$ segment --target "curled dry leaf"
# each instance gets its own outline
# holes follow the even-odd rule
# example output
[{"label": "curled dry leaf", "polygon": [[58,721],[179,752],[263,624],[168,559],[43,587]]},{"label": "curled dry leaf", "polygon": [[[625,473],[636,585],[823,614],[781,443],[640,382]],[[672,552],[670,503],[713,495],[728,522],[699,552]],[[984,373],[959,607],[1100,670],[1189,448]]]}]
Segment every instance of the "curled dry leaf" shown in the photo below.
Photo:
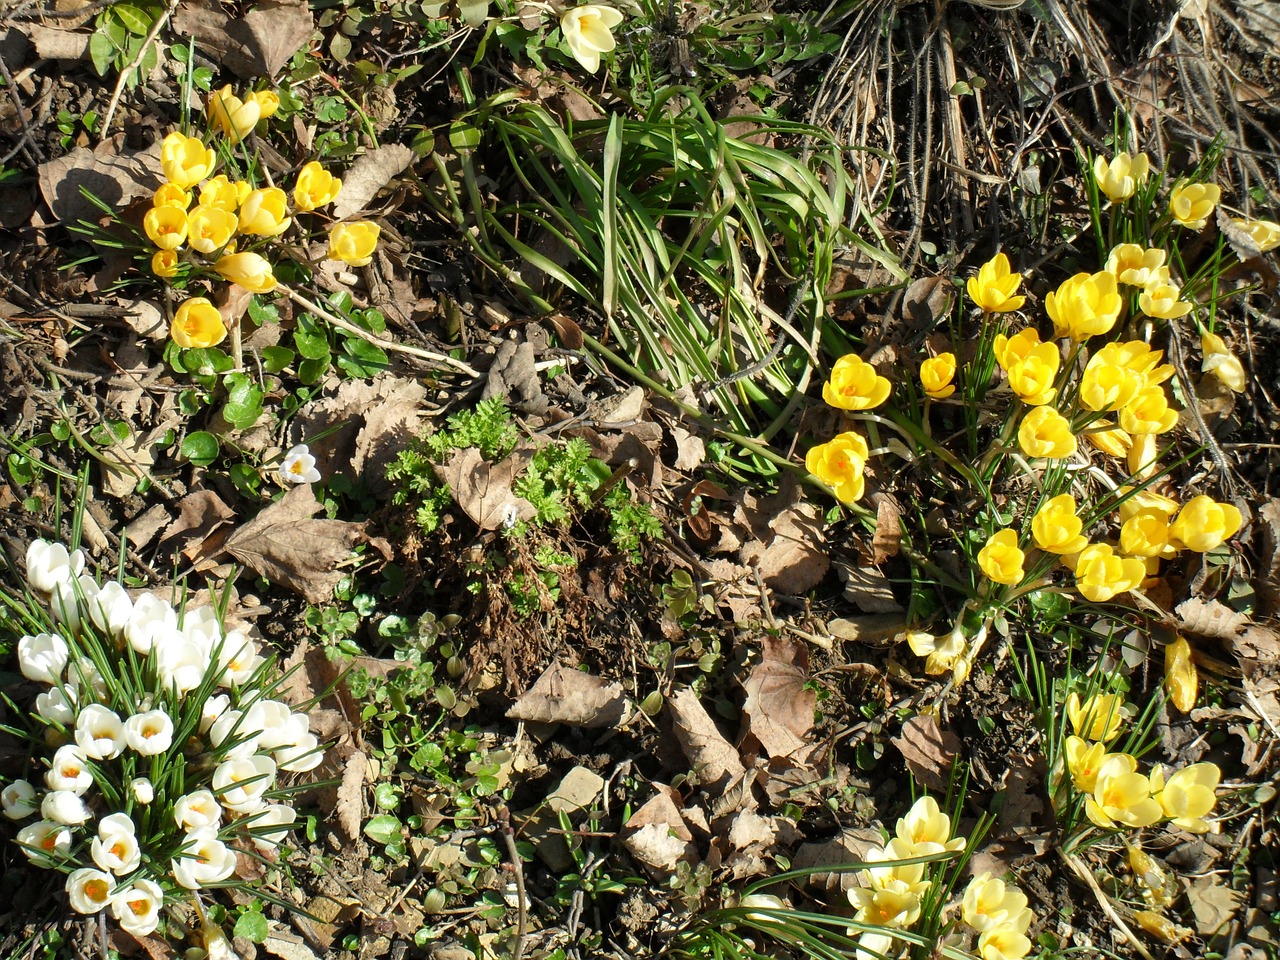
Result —
[{"label": "curled dry leaf", "polygon": [[492,531],[507,523],[528,520],[535,516],[536,510],[528,501],[512,492],[512,484],[528,463],[532,456],[532,449],[518,450],[500,462],[492,463],[485,460],[477,448],[455,451],[444,466],[435,468],[438,477],[447,484],[455,502],[483,531]]},{"label": "curled dry leaf", "polygon": [[363,752],[356,750],[348,756],[337,793],[337,799],[335,809],[338,825],[349,840],[354,841],[359,837],[363,810],[364,785],[369,772],[368,758]]},{"label": "curled dry leaf", "polygon": [[902,755],[910,772],[919,783],[930,790],[945,791],[951,778],[953,762],[961,748],[961,742],[953,732],[943,730],[933,716],[919,715],[905,722],[900,736],[890,740]]},{"label": "curled dry leaf", "polygon": [[96,221],[103,212],[83,195],[85,190],[113,209],[123,209],[130,201],[140,197],[150,197],[162,181],[158,144],[145,151],[133,152],[117,152],[113,141],[108,141],[95,150],[81,147],[40,165],[38,175],[41,194],[56,218],[62,223],[72,224],[79,220]]},{"label": "curled dry leaf", "polygon": [[659,877],[668,877],[675,873],[681,862],[696,865],[699,858],[692,832],[682,816],[671,788],[661,784],[655,784],[659,792],[644,804],[628,821],[624,829],[623,844],[630,854],[651,873]]},{"label": "curled dry leaf", "polygon": [[332,206],[333,216],[339,220],[352,216],[365,209],[381,189],[408,167],[414,155],[409,147],[398,144],[387,144],[365,154],[342,175],[342,189]]},{"label": "curled dry leaf", "polygon": [[719,794],[730,782],[742,779],[745,772],[737,751],[723,736],[695,693],[685,687],[666,701],[672,717],[676,739],[689,762],[697,771],[704,787],[710,794]]},{"label": "curled dry leaf", "polygon": [[364,524],[325,519],[315,519],[311,516],[323,508],[307,483],[295,487],[226,539],[223,550],[275,584],[295,591],[312,603],[323,603],[332,599],[333,590],[343,575],[336,565],[349,557],[353,547],[366,538]]},{"label": "curled dry leaf", "polygon": [[577,670],[558,662],[547,669],[531,688],[506,712],[509,719],[546,723],[563,723],[590,728],[614,727],[620,724],[626,709],[626,699],[621,684]]},{"label": "curled dry leaf", "polygon": [[744,733],[753,736],[771,758],[791,756],[806,747],[813,724],[817,698],[816,691],[805,688],[809,677],[809,655],[806,645],[797,639],[766,636],[762,643],[762,660],[752,668],[744,686],[747,695],[743,710],[745,720]]}]

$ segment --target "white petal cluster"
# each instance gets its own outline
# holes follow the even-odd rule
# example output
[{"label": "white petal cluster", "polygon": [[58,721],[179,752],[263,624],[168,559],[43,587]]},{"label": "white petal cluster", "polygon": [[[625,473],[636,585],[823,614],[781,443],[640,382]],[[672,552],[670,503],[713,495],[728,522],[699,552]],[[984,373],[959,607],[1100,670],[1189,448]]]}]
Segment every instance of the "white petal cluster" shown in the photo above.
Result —
[{"label": "white petal cluster", "polygon": [[[262,695],[265,660],[246,630],[224,630],[219,613],[210,605],[177,611],[167,599],[152,593],[131,594],[118,582],[101,585],[85,572],[84,555],[54,543],[35,541],[26,554],[30,592],[48,606],[52,627],[17,640],[17,659],[22,676],[46,687],[35,696],[33,720],[44,729],[30,739],[36,756],[27,778],[0,784],[0,813],[20,825],[15,842],[33,864],[66,873],[66,894],[73,911],[96,914],[107,908],[123,929],[140,937],[155,931],[171,884],[193,889],[228,880],[236,869],[236,854],[227,843],[233,834],[248,839],[263,854],[276,850],[298,818],[291,806],[274,800],[280,774],[309,771],[321,763],[323,752],[305,714]],[[186,794],[176,795],[170,776],[153,782],[143,773],[172,769],[172,757],[187,771]],[[174,853],[173,824],[186,836]]]}]

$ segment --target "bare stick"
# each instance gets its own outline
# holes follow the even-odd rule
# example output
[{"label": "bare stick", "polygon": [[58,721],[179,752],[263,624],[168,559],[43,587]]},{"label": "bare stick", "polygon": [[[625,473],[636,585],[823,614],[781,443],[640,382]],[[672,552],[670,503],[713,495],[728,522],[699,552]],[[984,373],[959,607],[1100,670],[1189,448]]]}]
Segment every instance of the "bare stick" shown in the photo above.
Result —
[{"label": "bare stick", "polygon": [[1092,873],[1074,854],[1059,851],[1063,859],[1080,880],[1089,887],[1103,911],[1144,960],[1153,960],[1152,955],[1121,918],[1111,903],[1109,897],[1102,891]]},{"label": "bare stick", "polygon": [[480,373],[467,364],[444,354],[398,343],[378,337],[343,318],[324,309],[292,289],[280,285],[277,289],[284,293],[289,299],[338,328],[385,350],[405,354],[448,366],[474,377],[479,377]]},{"label": "bare stick", "polygon": [[512,960],[522,960],[527,932],[527,917],[526,896],[521,857],[518,850],[508,808],[504,806],[499,813],[503,838],[512,862],[518,900],[517,915],[517,933],[512,952]]},{"label": "bare stick", "polygon": [[138,68],[150,48],[178,5],[179,0],[169,0],[166,10],[155,22],[143,42],[137,54],[129,66],[120,72],[111,98],[102,121],[100,142],[105,141],[108,135],[111,121],[120,101],[127,79],[134,70]]}]

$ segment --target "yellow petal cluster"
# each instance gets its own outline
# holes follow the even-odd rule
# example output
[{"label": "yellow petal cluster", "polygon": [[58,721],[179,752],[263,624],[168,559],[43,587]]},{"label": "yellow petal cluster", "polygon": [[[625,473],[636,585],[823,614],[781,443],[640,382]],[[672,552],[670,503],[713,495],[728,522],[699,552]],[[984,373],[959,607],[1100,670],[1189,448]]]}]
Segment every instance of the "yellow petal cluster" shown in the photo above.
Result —
[{"label": "yellow petal cluster", "polygon": [[1170,540],[1169,516],[1157,508],[1151,507],[1135,511],[1122,525],[1119,540],[1120,549],[1125,554],[1147,558],[1172,556],[1177,552]]},{"label": "yellow petal cluster", "polygon": [[955,393],[955,386],[952,382],[956,373],[956,356],[952,353],[946,352],[925,360],[921,363],[920,372],[921,384],[927,396],[932,399],[944,399]]},{"label": "yellow petal cluster", "polygon": [[998,313],[1019,310],[1025,302],[1025,296],[1017,295],[1017,290],[1021,282],[1021,274],[1012,272],[1007,256],[1002,251],[983,265],[976,276],[967,281],[967,290],[974,303],[986,313]]},{"label": "yellow petal cluster", "polygon": [[180,348],[205,348],[217,345],[226,337],[227,331],[220,313],[206,297],[189,298],[178,307],[171,325],[171,337]]},{"label": "yellow petal cluster", "polygon": [[1077,507],[1072,494],[1062,494],[1049,500],[1037,511],[1032,520],[1032,533],[1037,546],[1044,551],[1058,555],[1068,555],[1080,552],[1089,543],[1082,533],[1083,522],[1077,514]]},{"label": "yellow petal cluster", "polygon": [[1154,281],[1163,277],[1165,269],[1166,251],[1158,248],[1145,248],[1139,244],[1123,243],[1113,248],[1108,257],[1105,269],[1114,275],[1119,283],[1140,288],[1144,288]]},{"label": "yellow petal cluster", "polygon": [[1215,184],[1193,183],[1181,183],[1172,190],[1170,196],[1170,213],[1174,221],[1187,229],[1200,230],[1205,226],[1215,207],[1221,199],[1221,188]]},{"label": "yellow petal cluster", "polygon": [[[1010,388],[1026,404],[1036,406],[1047,404],[1053,401],[1057,394],[1054,384],[1060,366],[1060,354],[1056,345],[1051,343],[1037,343],[1028,347],[1025,355],[1009,364],[1006,368]],[[1004,351],[1006,357],[1012,359],[1015,350],[1021,348],[1019,344]]]},{"label": "yellow petal cluster", "polygon": [[978,554],[978,564],[983,573],[992,581],[1006,585],[1015,586],[1021,583],[1025,576],[1024,563],[1026,554],[1019,548],[1017,535],[1014,530],[1006,528],[993,534]]},{"label": "yellow petal cluster", "polygon": [[1178,637],[1165,647],[1164,686],[1170,703],[1183,712],[1189,712],[1194,707],[1198,692],[1198,673],[1188,641],[1182,637]]},{"label": "yellow petal cluster", "polygon": [[1119,202],[1132,196],[1139,185],[1145,182],[1150,172],[1150,163],[1145,151],[1132,156],[1126,152],[1119,152],[1109,163],[1104,156],[1095,157],[1092,172],[1099,189],[1113,202]]},{"label": "yellow petal cluster", "polygon": [[912,848],[914,857],[947,851],[959,851],[965,849],[966,841],[963,837],[952,837],[952,826],[950,817],[941,810],[936,800],[931,797],[923,796],[917,800],[907,814],[898,820],[896,827],[896,837]]},{"label": "yellow petal cluster", "polygon": [[270,262],[257,253],[247,251],[223,256],[218,259],[214,266],[215,271],[223,278],[257,294],[269,293],[276,288],[277,284]]},{"label": "yellow petal cluster", "polygon": [[1109,754],[1100,765],[1092,795],[1086,796],[1086,815],[1096,825],[1108,829],[1118,827],[1141,828],[1158,822],[1164,815],[1161,803],[1152,797],[1152,783],[1148,777],[1137,772],[1137,760],[1128,754]]},{"label": "yellow petal cluster", "polygon": [[293,195],[295,204],[299,210],[312,211],[331,202],[336,199],[341,189],[342,181],[327,171],[316,161],[311,161],[302,168],[298,175]]},{"label": "yellow petal cluster", "polygon": [[1124,698],[1114,694],[1093,693],[1083,702],[1077,692],[1069,695],[1065,708],[1068,719],[1077,736],[1091,741],[1108,742],[1119,736],[1124,715]]},{"label": "yellow petal cluster", "polygon": [[865,489],[864,470],[869,454],[865,439],[855,432],[846,432],[838,435],[828,442],[814,446],[806,455],[806,470],[833,489],[838,499],[845,503],[853,503],[861,498]]},{"label": "yellow petal cluster", "polygon": [[283,233],[291,223],[291,218],[288,214],[287,197],[283,190],[274,186],[251,191],[245,198],[240,207],[239,214],[239,228],[242,233],[266,237],[274,237]]},{"label": "yellow petal cluster", "polygon": [[1115,275],[1105,270],[1094,274],[1079,273],[1065,280],[1057,289],[1046,296],[1045,309],[1054,323],[1056,336],[1065,337],[1081,342],[1091,337],[1109,332],[1116,323],[1123,305],[1118,289]]},{"label": "yellow petal cluster", "polygon": [[1234,392],[1243,393],[1247,386],[1247,378],[1241,361],[1226,345],[1222,338],[1208,331],[1202,331],[1201,342],[1203,354],[1202,373],[1213,375],[1225,386]]},{"label": "yellow petal cluster", "polygon": [[189,138],[175,131],[164,138],[161,147],[161,164],[166,180],[183,190],[187,190],[211,174],[216,163],[215,153],[198,138]]},{"label": "yellow petal cluster", "polygon": [[1152,385],[1143,388],[1121,408],[1119,420],[1122,428],[1132,436],[1161,434],[1173,429],[1178,420],[1178,413],[1170,408],[1164,391],[1160,386]]},{"label": "yellow petal cluster", "polygon": [[216,207],[229,212],[235,212],[252,191],[251,185],[244,181],[230,181],[224,173],[208,180],[202,185],[199,201],[201,205]]},{"label": "yellow petal cluster", "polygon": [[1267,220],[1248,220],[1241,218],[1232,218],[1231,223],[1246,233],[1260,252],[1267,252],[1280,246],[1280,223]]},{"label": "yellow petal cluster", "polygon": [[1067,767],[1075,787],[1083,793],[1093,793],[1103,760],[1108,756],[1105,744],[1100,742],[1090,742],[1079,736],[1069,735],[1064,742],[1064,750]]},{"label": "yellow petal cluster", "polygon": [[1077,441],[1066,418],[1051,406],[1037,406],[1027,413],[1018,429],[1019,447],[1026,456],[1037,458],[1061,459],[1071,456],[1077,451]]},{"label": "yellow petal cluster", "polygon": [[202,203],[188,214],[188,243],[192,250],[205,254],[211,254],[224,248],[233,238],[237,229],[237,219],[234,213],[220,207],[206,205]]},{"label": "yellow petal cluster", "polygon": [[229,84],[219,90],[211,92],[208,99],[208,109],[214,125],[234,144],[239,142],[252,131],[262,116],[262,110],[259,102],[251,97],[243,101],[234,95]]},{"label": "yellow petal cluster", "polygon": [[1164,782],[1162,771],[1157,770],[1152,779],[1152,791],[1163,813],[1174,825],[1192,833],[1207,833],[1212,828],[1203,818],[1212,811],[1216,803],[1216,791],[1222,774],[1216,764],[1205,762],[1194,764],[1177,771]]},{"label": "yellow petal cluster", "polygon": [[1080,553],[1076,561],[1075,573],[1077,590],[1087,599],[1093,602],[1105,602],[1117,595],[1138,587],[1146,577],[1146,566],[1142,559],[1116,555],[1110,544],[1091,544]]},{"label": "yellow petal cluster", "polygon": [[175,251],[186,241],[188,230],[188,217],[185,209],[176,205],[154,206],[144,215],[143,225],[146,235],[156,247],[162,250]]},{"label": "yellow petal cluster", "polygon": [[1200,495],[1183,505],[1169,531],[1169,538],[1196,552],[1205,553],[1215,549],[1238,532],[1242,524],[1242,515],[1236,507],[1230,504],[1216,502],[1210,496]]},{"label": "yellow petal cluster", "polygon": [[370,263],[377,245],[380,229],[376,223],[364,221],[338,223],[330,232],[328,258],[341,261],[353,266],[364,266]]},{"label": "yellow petal cluster", "polygon": [[153,196],[153,207],[173,206],[178,207],[185,211],[190,205],[192,198],[191,192],[173,183],[167,182],[157,189]]},{"label": "yellow petal cluster", "polygon": [[1184,316],[1192,310],[1192,303],[1181,299],[1181,290],[1171,283],[1157,281],[1147,286],[1139,296],[1139,307],[1144,314],[1150,317],[1161,319],[1175,319]]},{"label": "yellow petal cluster", "polygon": [[828,379],[823,388],[823,398],[829,405],[842,409],[856,411],[871,409],[885,402],[891,391],[890,381],[877,373],[876,369],[856,355],[849,354],[837,360]]}]

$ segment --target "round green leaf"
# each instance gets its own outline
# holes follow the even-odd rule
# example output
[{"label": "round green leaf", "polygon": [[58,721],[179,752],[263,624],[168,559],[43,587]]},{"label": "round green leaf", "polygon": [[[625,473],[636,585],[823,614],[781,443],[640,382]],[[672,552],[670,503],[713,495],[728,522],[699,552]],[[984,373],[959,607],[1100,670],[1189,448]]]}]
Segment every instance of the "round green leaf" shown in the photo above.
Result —
[{"label": "round green leaf", "polygon": [[206,466],[215,460],[219,451],[219,442],[213,434],[205,431],[199,431],[186,436],[180,448],[181,454],[192,463],[199,466]]},{"label": "round green leaf", "polygon": [[251,911],[242,914],[237,920],[234,927],[234,935],[238,937],[244,937],[254,943],[265,943],[269,933],[269,926],[266,917],[260,912]]},{"label": "round green leaf", "polygon": [[399,837],[402,829],[402,824],[397,817],[387,814],[372,817],[365,825],[362,832],[375,842],[384,845]]}]

